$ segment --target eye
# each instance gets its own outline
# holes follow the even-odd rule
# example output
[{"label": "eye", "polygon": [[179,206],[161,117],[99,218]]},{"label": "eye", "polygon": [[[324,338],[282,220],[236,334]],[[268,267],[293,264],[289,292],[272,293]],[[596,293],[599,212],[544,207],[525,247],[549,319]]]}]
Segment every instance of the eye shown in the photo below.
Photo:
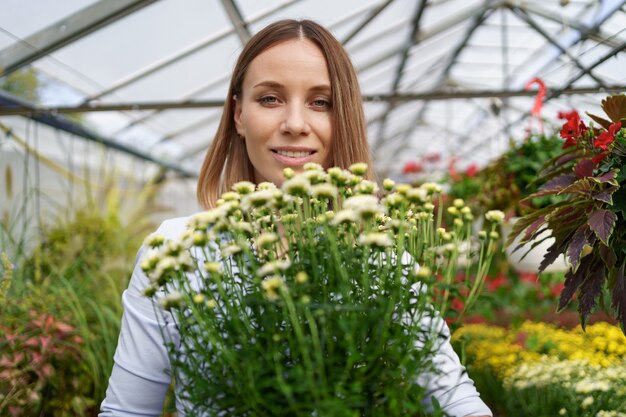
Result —
[{"label": "eye", "polygon": [[270,105],[277,104],[278,102],[278,98],[275,96],[268,95],[262,97],[257,100],[260,104]]},{"label": "eye", "polygon": [[325,109],[329,109],[331,108],[331,104],[329,100],[325,99],[316,99],[311,102],[311,104],[314,108]]}]

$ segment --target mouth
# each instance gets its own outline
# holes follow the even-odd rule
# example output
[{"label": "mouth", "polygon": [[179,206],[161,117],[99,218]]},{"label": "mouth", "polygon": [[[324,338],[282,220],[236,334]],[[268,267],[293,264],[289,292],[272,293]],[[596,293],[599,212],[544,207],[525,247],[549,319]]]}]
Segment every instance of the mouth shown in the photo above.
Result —
[{"label": "mouth", "polygon": [[275,148],[270,150],[275,158],[276,159],[283,164],[289,166],[298,166],[308,162],[312,162],[312,160],[317,151],[309,148]]}]

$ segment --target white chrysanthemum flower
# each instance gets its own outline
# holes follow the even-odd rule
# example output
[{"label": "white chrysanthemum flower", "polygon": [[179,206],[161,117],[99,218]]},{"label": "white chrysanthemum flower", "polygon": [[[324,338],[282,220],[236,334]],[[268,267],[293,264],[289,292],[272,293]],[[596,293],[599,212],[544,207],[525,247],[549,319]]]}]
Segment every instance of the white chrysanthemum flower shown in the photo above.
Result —
[{"label": "white chrysanthemum flower", "polygon": [[395,185],[395,183],[392,179],[388,178],[385,178],[383,181],[383,188],[387,191],[391,191]]},{"label": "white chrysanthemum flower", "polygon": [[348,209],[344,209],[335,213],[330,224],[337,225],[344,223],[358,223],[360,219],[359,214],[354,210]]},{"label": "white chrysanthemum flower", "polygon": [[367,180],[362,180],[355,188],[355,192],[358,194],[368,194],[372,195],[376,194],[379,190],[378,186],[375,182]]},{"label": "white chrysanthemum flower", "polygon": [[296,174],[294,170],[291,168],[288,167],[283,169],[283,175],[285,179],[289,179],[293,178]]},{"label": "white chrysanthemum flower", "polygon": [[263,207],[267,205],[274,200],[274,196],[277,190],[271,189],[264,189],[247,194],[242,197],[241,202],[241,208],[245,211],[250,211],[251,208],[256,208]]},{"label": "white chrysanthemum flower", "polygon": [[344,201],[343,206],[347,210],[352,210],[356,212],[362,220],[366,220],[371,219],[380,214],[384,214],[385,211],[383,206],[379,202],[377,198],[372,195],[362,194],[364,195],[358,195],[348,198]]},{"label": "white chrysanthemum flower", "polygon": [[264,181],[264,182],[259,183],[257,186],[257,190],[277,190],[277,188],[275,184],[271,182]]},{"label": "white chrysanthemum flower", "polygon": [[352,174],[348,171],[343,170],[337,167],[329,168],[327,172],[332,182],[337,185],[340,186],[347,184],[352,178]]},{"label": "white chrysanthemum flower", "polygon": [[453,204],[455,207],[460,209],[461,208],[465,206],[465,204],[464,200],[460,198],[456,198],[455,200],[454,198]]},{"label": "white chrysanthemum flower", "polygon": [[276,233],[270,232],[266,232],[261,234],[257,237],[255,242],[257,247],[260,248],[268,248],[276,242],[278,241],[278,236]]},{"label": "white chrysanthemum flower", "polygon": [[457,207],[453,206],[447,208],[447,211],[450,215],[455,216],[459,215],[460,213]]},{"label": "white chrysanthemum flower", "polygon": [[219,220],[223,218],[227,215],[227,211],[221,205],[220,207],[192,215],[189,219],[187,224],[190,229],[201,230],[205,230],[211,225],[215,224]]},{"label": "white chrysanthemum flower", "polygon": [[391,246],[393,242],[389,235],[385,233],[375,232],[366,234],[359,236],[359,243],[363,245],[376,246],[382,248]]},{"label": "white chrysanthemum flower", "polygon": [[221,249],[221,253],[222,257],[227,258],[232,256],[242,251],[242,248],[238,245],[234,243],[226,246]]},{"label": "white chrysanthemum flower", "polygon": [[408,190],[407,190],[405,194],[407,199],[412,202],[415,203],[424,203],[430,200],[429,199],[428,193],[425,189],[421,188],[412,188]]},{"label": "white chrysanthemum flower", "polygon": [[241,195],[239,193],[232,191],[228,191],[221,195],[221,200],[222,198],[225,202],[228,201],[237,201],[241,199]]},{"label": "white chrysanthemum flower", "polygon": [[196,293],[193,297],[193,302],[196,304],[201,304],[205,302],[205,295],[201,293]]},{"label": "white chrysanthemum flower", "polygon": [[316,170],[308,170],[301,174],[301,176],[309,180],[310,184],[317,184],[326,183],[329,177],[324,171]]},{"label": "white chrysanthemum flower", "polygon": [[582,408],[587,408],[591,406],[594,402],[594,400],[593,396],[587,396],[582,402],[581,404]]},{"label": "white chrysanthemum flower", "polygon": [[278,273],[287,270],[291,266],[291,262],[287,259],[285,260],[275,260],[267,263],[262,266],[257,270],[257,274],[261,277],[268,276],[266,275]]},{"label": "white chrysanthemum flower", "polygon": [[206,307],[212,310],[216,308],[217,306],[217,301],[213,299],[210,299],[206,301]]},{"label": "white chrysanthemum flower", "polygon": [[436,194],[438,194],[442,192],[442,188],[439,184],[430,182],[428,183],[424,183],[419,187],[427,191],[429,195]]},{"label": "white chrysanthemum flower", "polygon": [[317,198],[323,198],[330,199],[336,197],[338,194],[338,188],[332,184],[326,183],[317,184],[311,187],[311,195]]},{"label": "white chrysanthemum flower", "polygon": [[155,249],[150,249],[143,258],[140,264],[141,269],[145,272],[152,270],[155,268],[162,256],[161,252]]},{"label": "white chrysanthemum flower", "polygon": [[282,186],[282,190],[288,194],[294,196],[303,196],[308,195],[311,187],[309,180],[301,176],[297,176],[285,181]]},{"label": "white chrysanthemum flower", "polygon": [[233,222],[231,226],[233,230],[244,233],[248,235],[252,235],[253,233],[253,229],[252,225],[248,222],[243,221],[239,221],[237,222]]},{"label": "white chrysanthemum flower", "polygon": [[346,209],[350,209],[354,210],[358,212],[364,207],[377,208],[376,212],[381,211],[378,199],[374,196],[370,195],[358,195],[356,196],[350,197],[345,200],[343,206]]},{"label": "white chrysanthemum flower", "polygon": [[279,291],[281,288],[285,289],[285,283],[282,277],[278,276],[273,276],[263,280],[261,283],[263,290],[265,290],[266,297],[271,301],[276,301],[279,297]]},{"label": "white chrysanthemum flower", "polygon": [[505,217],[504,213],[500,210],[490,210],[485,214],[485,218],[489,221],[493,222],[494,223],[502,223]]},{"label": "white chrysanthemum flower", "polygon": [[368,167],[366,163],[359,162],[361,163],[355,163],[349,166],[349,171],[351,172],[355,175],[364,176],[367,171]]},{"label": "white chrysanthemum flower", "polygon": [[160,307],[166,310],[171,310],[171,309],[180,307],[183,305],[183,301],[182,297],[180,293],[176,291],[173,291],[163,296],[158,299],[158,303]]},{"label": "white chrysanthemum flower", "polygon": [[399,208],[405,201],[405,197],[401,194],[397,192],[395,192],[390,194],[383,198],[382,203],[389,208]]},{"label": "white chrysanthemum flower", "polygon": [[306,283],[308,280],[308,274],[304,271],[299,271],[296,275],[295,279],[297,283],[302,284]]},{"label": "white chrysanthemum flower", "polygon": [[245,195],[254,192],[255,188],[255,186],[252,182],[246,181],[242,181],[235,183],[232,187],[232,189],[242,195]]},{"label": "white chrysanthemum flower", "polygon": [[309,162],[310,163],[305,163],[303,166],[304,171],[323,171],[324,169],[321,165],[317,163]]},{"label": "white chrysanthemum flower", "polygon": [[143,243],[144,246],[154,248],[161,246],[164,243],[165,239],[164,235],[154,232],[156,233],[152,233],[146,237]]},{"label": "white chrysanthemum flower", "polygon": [[222,271],[222,265],[218,262],[212,261],[208,261],[204,263],[204,269],[209,273],[221,273]]}]

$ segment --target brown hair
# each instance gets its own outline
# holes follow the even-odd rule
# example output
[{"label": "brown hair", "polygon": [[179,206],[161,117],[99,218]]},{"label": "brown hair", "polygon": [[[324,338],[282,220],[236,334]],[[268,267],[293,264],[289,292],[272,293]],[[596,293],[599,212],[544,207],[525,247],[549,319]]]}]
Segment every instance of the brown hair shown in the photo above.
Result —
[{"label": "brown hair", "polygon": [[214,207],[219,196],[230,189],[237,181],[254,181],[254,169],[248,157],[244,141],[238,138],[234,120],[235,105],[233,97],[240,95],[244,78],[253,59],[267,49],[281,42],[293,39],[308,39],[319,47],[326,59],[332,90],[332,109],[333,125],[331,153],[331,165],[345,168],[356,162],[364,162],[368,164],[368,171],[366,177],[370,179],[374,178],[367,138],[367,131],[360,90],[356,73],[350,59],[340,42],[327,30],[315,22],[308,20],[299,21],[287,19],[269,25],[253,36],[245,46],[234,68],[224,108],[215,138],[207,152],[200,172],[197,188],[197,196],[200,204],[206,208]]}]

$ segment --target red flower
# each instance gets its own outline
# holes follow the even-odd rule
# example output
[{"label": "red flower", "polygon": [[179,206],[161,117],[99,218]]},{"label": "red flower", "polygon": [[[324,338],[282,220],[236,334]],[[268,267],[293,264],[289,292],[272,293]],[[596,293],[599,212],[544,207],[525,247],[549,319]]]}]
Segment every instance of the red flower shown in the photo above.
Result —
[{"label": "red flower", "polygon": [[621,127],[621,122],[617,122],[612,124],[611,124],[608,130],[603,132],[597,137],[593,143],[594,147],[604,150],[608,150],[607,146],[615,140],[614,135],[618,132]]},{"label": "red flower", "polygon": [[559,119],[563,119],[567,120],[573,117],[578,116],[578,114],[576,110],[572,110],[568,112],[564,111],[560,111],[556,114]]},{"label": "red flower", "polygon": [[475,164],[471,164],[467,169],[465,173],[468,177],[474,177],[478,172],[478,166]]},{"label": "red flower", "polygon": [[404,165],[402,173],[404,174],[417,173],[423,172],[423,166],[417,162],[411,161],[412,162],[408,162]]},{"label": "red flower", "polygon": [[494,292],[499,288],[507,284],[507,280],[504,274],[501,273],[496,276],[492,278],[488,277],[487,278],[487,287],[490,292]]},{"label": "red flower", "polygon": [[608,156],[609,154],[608,152],[604,152],[597,155],[592,158],[592,162],[597,165],[600,162]]},{"label": "red flower", "polygon": [[531,284],[534,286],[538,286],[538,276],[536,273],[530,272],[520,272],[519,275],[521,281],[524,282]]},{"label": "red flower", "polygon": [[587,130],[585,125],[580,119],[580,115],[575,111],[568,113],[560,113],[559,117],[568,116],[567,122],[563,124],[560,136],[567,140],[562,147],[565,148],[575,145],[577,138]]}]

